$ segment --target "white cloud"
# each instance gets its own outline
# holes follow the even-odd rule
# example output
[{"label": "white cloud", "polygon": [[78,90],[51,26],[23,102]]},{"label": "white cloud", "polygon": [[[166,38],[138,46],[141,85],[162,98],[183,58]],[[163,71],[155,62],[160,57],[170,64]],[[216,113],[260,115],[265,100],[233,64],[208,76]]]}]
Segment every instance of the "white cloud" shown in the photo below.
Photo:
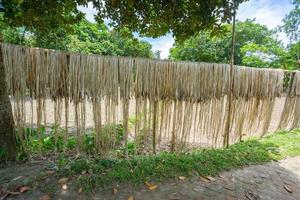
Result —
[{"label": "white cloud", "polygon": [[86,17],[87,20],[91,22],[95,22],[94,16],[95,16],[97,12],[95,8],[93,8],[93,6],[91,2],[89,2],[87,7],[85,6],[78,6],[78,10],[79,10],[84,13],[85,13]]},{"label": "white cloud", "polygon": [[153,42],[153,44],[152,42],[153,48],[154,53],[156,50],[160,50],[161,52],[161,58],[163,59],[167,59],[169,55],[169,49],[173,46],[174,40],[172,36],[170,34],[169,36],[165,36],[161,38],[162,39],[157,42]]},{"label": "white cloud", "polygon": [[167,59],[169,55],[169,49],[173,46],[174,40],[171,34],[166,34],[168,35],[157,38],[153,39],[154,38],[140,38],[142,39],[149,42],[151,45],[152,43],[152,48],[153,52],[160,50],[161,52],[161,58],[163,59]]},{"label": "white cloud", "polygon": [[[254,19],[259,23],[267,26],[268,28],[273,29],[280,25],[282,25],[282,20],[285,16],[292,9],[292,5],[290,4],[288,0],[251,0],[249,1],[244,3],[240,5],[240,6],[237,13],[237,19],[243,21],[247,19]],[[282,33],[278,34],[278,39],[282,40],[284,44],[288,44],[288,39],[286,35]]]}]

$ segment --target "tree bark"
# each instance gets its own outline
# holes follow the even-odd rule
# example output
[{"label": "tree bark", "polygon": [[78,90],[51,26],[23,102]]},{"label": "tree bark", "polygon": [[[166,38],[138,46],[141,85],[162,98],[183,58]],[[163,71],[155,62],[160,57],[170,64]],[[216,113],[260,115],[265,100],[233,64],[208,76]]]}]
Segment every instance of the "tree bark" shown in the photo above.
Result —
[{"label": "tree bark", "polygon": [[[1,44],[0,46],[0,162],[11,160],[13,160],[16,158],[17,150],[15,132],[14,125],[14,121],[12,113],[12,108],[8,94],[7,89],[6,80],[6,76],[4,67],[2,49]],[[0,43],[2,43],[2,36],[0,32]]]}]

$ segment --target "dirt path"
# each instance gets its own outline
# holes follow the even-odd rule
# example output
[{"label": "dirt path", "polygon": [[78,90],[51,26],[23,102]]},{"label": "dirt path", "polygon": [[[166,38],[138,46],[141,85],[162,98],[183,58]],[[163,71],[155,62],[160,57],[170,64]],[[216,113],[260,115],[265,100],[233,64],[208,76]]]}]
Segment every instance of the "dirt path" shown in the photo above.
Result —
[{"label": "dirt path", "polygon": [[[29,192],[14,196],[9,196],[9,199],[37,199],[46,194],[50,194],[51,199],[65,199],[69,200],[78,199],[93,199],[97,200],[108,199],[116,199],[127,200],[131,195],[136,200],[156,200],[182,200],[187,200],[191,199],[195,200],[208,199],[214,200],[233,199],[242,199],[249,200],[262,199],[279,200],[300,199],[300,157],[288,158],[279,162],[274,162],[263,165],[250,166],[245,168],[221,173],[218,177],[213,177],[209,180],[198,177],[183,179],[185,180],[173,180],[163,183],[158,183],[157,190],[149,191],[146,186],[135,187],[128,185],[119,186],[117,193],[113,196],[111,188],[99,191],[90,196],[80,193],[69,183],[67,191],[56,187],[58,179],[55,175],[49,176],[41,182],[37,184]],[[0,169],[0,185],[7,185],[14,177],[23,176],[18,181],[22,183],[33,180],[37,178],[41,179],[41,172],[51,168],[51,164],[40,165],[36,163],[29,164]]]}]

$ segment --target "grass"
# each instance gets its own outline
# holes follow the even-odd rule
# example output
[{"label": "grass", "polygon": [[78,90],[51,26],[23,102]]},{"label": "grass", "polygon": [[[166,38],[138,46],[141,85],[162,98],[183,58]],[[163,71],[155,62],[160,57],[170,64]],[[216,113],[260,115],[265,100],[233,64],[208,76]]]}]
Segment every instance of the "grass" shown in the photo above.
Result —
[{"label": "grass", "polygon": [[[36,129],[27,128],[23,129],[25,137],[21,140],[18,136],[17,140],[18,152],[17,161],[28,159],[28,156],[34,154],[43,154],[67,152],[76,152],[76,148],[78,144],[77,138],[73,135],[68,137],[66,141],[64,141],[64,129],[53,126],[46,130],[46,127],[42,126],[39,131]],[[124,134],[124,130],[122,124],[110,124],[102,127],[101,137],[104,136],[100,139],[106,139],[106,141],[114,140],[119,149],[121,149],[120,144],[122,140]],[[93,154],[97,152],[95,141],[95,132],[91,130],[82,135],[83,144],[82,151],[88,154]],[[0,148],[0,158],[5,156],[6,152],[5,150]]]},{"label": "grass", "polygon": [[77,177],[78,184],[86,191],[92,191],[98,187],[110,186],[115,183],[125,183],[140,184],[146,181],[153,180],[157,182],[181,176],[190,176],[201,175],[199,176],[215,175],[222,171],[241,167],[253,164],[260,164],[275,160],[279,160],[289,156],[295,156],[300,155],[300,130],[297,130],[288,132],[284,131],[272,134],[261,139],[253,138],[246,141],[235,144],[226,149],[201,149],[186,153],[175,154],[163,152],[156,155],[148,156],[133,156],[128,159],[111,159],[87,158],[69,159],[65,157],[61,158],[59,163],[61,175],[68,176],[73,176]]}]

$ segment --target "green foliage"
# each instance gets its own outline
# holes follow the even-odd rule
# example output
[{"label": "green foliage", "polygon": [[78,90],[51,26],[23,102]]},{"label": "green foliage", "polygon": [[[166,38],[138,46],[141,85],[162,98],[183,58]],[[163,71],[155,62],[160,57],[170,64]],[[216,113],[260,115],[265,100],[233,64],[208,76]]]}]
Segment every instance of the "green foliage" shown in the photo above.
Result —
[{"label": "green foliage", "polygon": [[[253,20],[248,20],[236,23],[236,40],[234,60],[236,65],[243,65],[255,67],[271,67],[278,68],[283,67],[288,68],[292,68],[288,62],[288,66],[282,66],[287,65],[285,61],[286,55],[287,53],[280,42],[275,38],[274,31],[269,29],[265,26],[257,23]],[[231,40],[232,36],[231,29],[231,25],[226,26],[227,31],[225,35],[211,37],[210,32],[202,31],[195,36],[189,38],[182,43],[176,42],[174,46],[170,51],[170,59],[180,60],[203,61],[208,62],[229,63],[231,50]]]},{"label": "green foliage", "polygon": [[0,161],[3,157],[4,159],[7,155],[7,150],[2,148],[1,146],[0,148]]},{"label": "green foliage", "polygon": [[[209,32],[201,31],[201,32],[197,34],[197,35],[186,40],[182,43],[175,42],[174,47],[170,49],[170,57],[171,59],[180,60],[199,61],[208,62],[227,62],[228,58],[226,47],[227,44],[224,42],[226,41],[221,38],[215,37],[211,37],[210,33]],[[226,37],[228,40],[228,44],[230,38]]]},{"label": "green foliage", "polygon": [[91,190],[97,187],[108,186],[115,182],[129,182],[139,184],[149,180],[154,180],[159,181],[164,179],[175,178],[181,176],[202,175],[200,176],[215,175],[222,171],[253,164],[259,164],[284,158],[288,156],[295,156],[300,155],[300,130],[288,132],[280,132],[267,136],[262,139],[252,139],[233,145],[226,149],[202,149],[187,153],[174,154],[163,152],[157,155],[147,156],[134,156],[129,159],[89,159],[85,158],[71,159],[64,160],[64,165],[61,165],[60,171],[65,175],[73,176],[80,175],[83,171],[90,172],[84,176],[80,176],[79,181],[80,187],[84,186],[86,190]]},{"label": "green foliage", "polygon": [[296,42],[300,40],[300,0],[293,0],[291,1],[294,6],[294,7],[285,17],[283,21],[285,23],[280,27],[280,30],[284,31],[290,38],[291,41],[296,41]]},{"label": "green foliage", "polygon": [[70,150],[74,150],[76,148],[77,142],[76,138],[74,136],[70,136],[72,137],[69,137],[67,141],[66,148]]},{"label": "green foliage", "polygon": [[111,31],[103,24],[92,23],[82,19],[81,21],[71,26],[73,32],[69,32],[63,27],[55,29],[50,29],[47,33],[36,30],[28,32],[25,27],[17,28],[12,28],[3,24],[4,41],[11,43],[45,48],[75,52],[81,52],[89,54],[116,55],[122,56],[145,57],[152,57],[153,55],[151,50],[152,46],[147,42],[141,41],[137,39],[126,29],[120,30],[122,32]]},{"label": "green foliage", "polygon": [[84,148],[85,152],[89,153],[94,152],[96,147],[94,146],[96,145],[95,142],[95,137],[93,133],[87,133],[89,134],[84,134],[83,138],[84,144]]},{"label": "green foliage", "polygon": [[228,0],[222,0],[216,1],[204,0],[200,2],[196,0],[168,1],[149,1],[145,0],[135,1],[116,1],[106,0],[102,1],[94,0],[45,0],[41,1],[31,0],[3,0],[5,11],[4,17],[8,24],[15,27],[25,27],[31,31],[36,31],[46,33],[52,30],[58,29],[62,27],[68,31],[72,31],[72,25],[77,23],[84,18],[84,14],[78,10],[78,5],[87,5],[90,1],[98,11],[95,18],[102,24],[105,19],[110,19],[110,24],[118,30],[126,28],[132,32],[138,32],[143,35],[156,37],[172,32],[176,39],[180,40],[192,35],[201,30],[206,30],[210,29],[217,33],[221,28],[221,24],[230,21],[239,4],[247,0],[235,0],[235,3]]},{"label": "green foliage", "polygon": [[91,23],[84,19],[84,15],[77,10],[77,5],[86,5],[87,0],[68,0],[64,1],[48,0],[37,3],[35,0],[21,1],[2,1],[5,8],[4,14],[0,15],[0,27],[4,37],[4,41],[11,43],[45,48],[69,51],[107,55],[133,56],[146,57],[152,57],[151,45],[145,41],[140,41],[133,36],[128,29],[123,28],[118,31],[109,31],[107,27],[102,23]]},{"label": "green foliage", "polygon": [[65,1],[57,0],[45,0],[41,1],[31,0],[3,0],[2,3],[5,9],[4,14],[4,20],[12,27],[25,27],[31,31],[38,31],[46,33],[50,30],[52,30],[63,27],[66,29],[71,30],[70,25],[78,22],[84,18],[84,14],[80,12],[77,8],[78,5],[87,5],[87,0],[63,0]]},{"label": "green foliage", "polygon": [[284,57],[286,65],[288,69],[299,70],[300,68],[300,41],[293,43],[288,45],[288,52]]},{"label": "green foliage", "polygon": [[284,58],[282,57],[284,54],[284,50],[278,46],[269,47],[261,45],[254,43],[248,43],[241,48],[242,62],[242,64],[247,66],[254,67],[262,67],[267,68],[265,67],[280,68],[284,68],[283,64],[286,62],[282,62]]},{"label": "green foliage", "polygon": [[0,29],[2,33],[4,40],[7,42],[15,44],[30,45],[31,45],[32,41],[28,36],[28,31],[24,28],[19,28],[6,26],[8,25],[4,23],[3,14],[0,13]]},{"label": "green foliage", "polygon": [[[26,155],[43,153],[58,152],[69,151],[71,152],[75,150],[77,146],[77,138],[71,134],[65,142],[64,137],[64,130],[55,126],[51,127],[50,129],[46,129],[43,125],[39,130],[35,129],[27,128],[23,130],[24,136],[22,140],[20,137],[20,131],[18,131],[17,144],[19,148],[19,155],[20,159],[26,158]],[[120,146],[122,140],[124,136],[124,127],[120,124],[108,124],[110,125],[103,126],[100,134],[103,140],[107,141],[110,140],[110,142],[114,141],[117,146]],[[83,136],[83,147],[84,151],[88,154],[92,154],[96,152],[95,134],[93,130],[89,132],[86,132]],[[0,150],[0,157],[5,151]]]},{"label": "green foliage", "polygon": [[210,29],[216,32],[220,29],[222,23],[230,21],[235,9],[237,8],[239,4],[246,0],[237,0],[235,5],[230,0],[222,0],[216,1],[204,0],[200,1],[196,0],[166,1],[150,1],[146,0],[134,1],[113,1],[109,0],[99,1],[93,0],[95,6],[98,11],[97,18],[100,21],[106,18],[111,19],[111,25],[117,28],[127,27],[132,31],[138,32],[145,36],[156,37],[163,35],[171,31],[177,40],[182,40],[197,33],[200,30],[206,30]]}]

